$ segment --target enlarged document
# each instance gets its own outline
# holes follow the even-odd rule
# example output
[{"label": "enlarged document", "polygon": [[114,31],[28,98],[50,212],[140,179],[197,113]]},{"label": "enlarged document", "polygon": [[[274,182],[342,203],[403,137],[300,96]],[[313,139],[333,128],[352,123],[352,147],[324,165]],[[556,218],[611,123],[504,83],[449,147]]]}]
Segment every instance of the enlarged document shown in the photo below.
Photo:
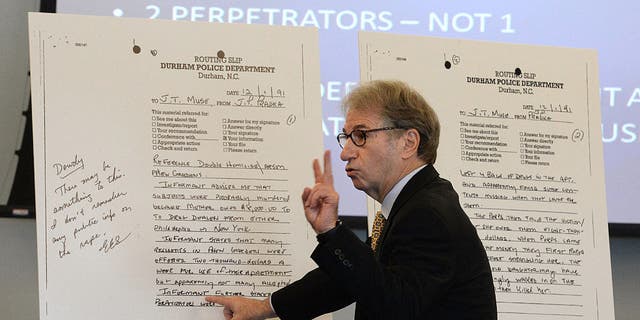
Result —
[{"label": "enlarged document", "polygon": [[391,78],[405,80],[422,93],[438,114],[442,128],[436,166],[443,176],[453,182],[463,207],[476,227],[490,260],[498,304],[499,319],[614,319],[605,198],[596,53],[588,50],[530,46],[368,33],[360,33],[361,78],[365,80]]},{"label": "enlarged document", "polygon": [[38,222],[38,251],[41,319],[223,319],[221,307],[204,301],[206,295],[241,295],[261,299],[305,274],[313,265],[308,257],[315,243],[315,235],[305,220],[299,196],[304,186],[313,184],[311,161],[322,154],[322,142],[317,31],[313,29],[197,23],[40,14],[30,14],[31,69],[33,88],[34,147]]}]

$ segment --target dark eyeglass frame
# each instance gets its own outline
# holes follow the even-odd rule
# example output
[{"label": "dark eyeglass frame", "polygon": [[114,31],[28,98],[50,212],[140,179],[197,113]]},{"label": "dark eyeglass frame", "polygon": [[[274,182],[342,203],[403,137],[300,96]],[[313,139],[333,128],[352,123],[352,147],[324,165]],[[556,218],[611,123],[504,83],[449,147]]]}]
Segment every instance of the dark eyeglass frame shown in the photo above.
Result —
[{"label": "dark eyeglass frame", "polygon": [[[380,127],[382,128],[366,129],[357,129],[353,130],[349,133],[339,133],[336,138],[341,148],[344,148],[343,142],[346,143],[347,139],[351,139],[354,145],[361,147],[365,145],[367,136],[367,133],[400,129],[407,129],[402,127]],[[358,143],[353,137],[353,133],[362,134],[362,143]]]}]

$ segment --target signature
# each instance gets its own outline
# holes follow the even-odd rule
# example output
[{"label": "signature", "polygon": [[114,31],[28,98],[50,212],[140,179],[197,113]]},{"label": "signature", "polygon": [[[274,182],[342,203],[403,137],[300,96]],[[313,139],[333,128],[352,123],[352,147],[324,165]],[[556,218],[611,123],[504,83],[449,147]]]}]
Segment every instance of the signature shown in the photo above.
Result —
[{"label": "signature", "polygon": [[131,233],[131,232],[126,235],[127,236],[121,237],[120,235],[116,235],[116,236],[109,239],[105,239],[103,242],[102,246],[100,247],[98,251],[102,251],[103,253],[107,253],[118,246],[124,242],[130,237]]}]

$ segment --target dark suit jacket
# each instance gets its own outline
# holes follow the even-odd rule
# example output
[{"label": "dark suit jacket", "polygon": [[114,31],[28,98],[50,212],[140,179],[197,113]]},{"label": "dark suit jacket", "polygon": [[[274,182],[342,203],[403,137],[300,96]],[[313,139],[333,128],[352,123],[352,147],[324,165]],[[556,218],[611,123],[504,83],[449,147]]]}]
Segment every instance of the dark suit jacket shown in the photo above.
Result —
[{"label": "dark suit jacket", "polygon": [[496,302],[491,272],[486,253],[474,227],[460,206],[458,196],[448,181],[440,178],[433,166],[429,165],[414,176],[403,189],[394,203],[375,253],[346,227],[339,226],[324,234],[318,236],[319,244],[311,255],[319,267],[292,284],[273,293],[271,300],[273,307],[281,319],[309,319],[319,315],[337,310],[356,301],[356,319],[497,319]]}]

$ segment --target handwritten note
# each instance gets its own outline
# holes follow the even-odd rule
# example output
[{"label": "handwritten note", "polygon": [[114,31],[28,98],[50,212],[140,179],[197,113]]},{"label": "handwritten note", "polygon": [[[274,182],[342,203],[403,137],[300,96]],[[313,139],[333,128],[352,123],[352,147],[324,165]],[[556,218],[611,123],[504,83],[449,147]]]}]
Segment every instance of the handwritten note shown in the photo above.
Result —
[{"label": "handwritten note", "polygon": [[190,23],[57,15],[31,14],[30,19],[34,113],[34,147],[39,220],[38,227],[41,319],[71,319],[89,316],[96,319],[224,319],[221,306],[205,302],[204,295],[238,295],[261,299],[302,276],[314,265],[308,256],[315,245],[315,236],[305,220],[299,195],[303,187],[312,183],[311,161],[322,153],[317,35],[313,29]]},{"label": "handwritten note", "polygon": [[597,83],[597,59],[595,53],[587,50],[527,46],[429,38],[360,33],[362,79],[397,78],[405,80],[421,91],[438,114],[442,125],[440,144],[436,166],[442,175],[453,182],[459,194],[461,204],[475,226],[487,252],[492,269],[500,319],[614,319],[609,257]]},{"label": "handwritten note", "polygon": [[127,217],[136,213],[128,200],[129,191],[121,184],[125,175],[118,167],[105,161],[95,166],[85,165],[85,159],[75,154],[72,160],[55,162],[51,164],[58,186],[54,188],[53,196],[50,203],[52,208],[48,228],[49,241],[60,260],[71,254],[80,254],[84,251],[91,251],[85,256],[93,256],[97,252],[107,254],[128,239],[133,231],[130,226],[126,227]]}]

